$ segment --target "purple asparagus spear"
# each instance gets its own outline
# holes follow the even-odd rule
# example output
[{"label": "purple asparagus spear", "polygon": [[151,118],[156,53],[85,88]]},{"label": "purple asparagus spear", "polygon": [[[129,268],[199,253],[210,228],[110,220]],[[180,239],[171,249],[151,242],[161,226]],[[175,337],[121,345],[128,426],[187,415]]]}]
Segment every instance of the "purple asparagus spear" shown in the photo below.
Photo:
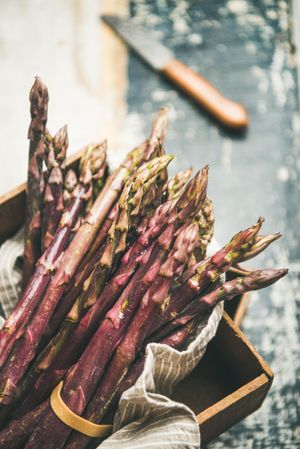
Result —
[{"label": "purple asparagus spear", "polygon": [[[177,201],[178,211],[171,223],[159,238],[159,245],[148,249],[147,262],[138,269],[115,305],[110,311],[92,338],[80,359],[68,373],[63,390],[63,398],[71,408],[80,414],[97,384],[97,380],[102,373],[113,350],[118,343],[124,330],[128,323],[141,296],[157,272],[166,250],[165,246],[169,247],[170,232],[172,236],[179,225],[174,222],[181,222],[195,215],[204,200],[207,182],[207,166],[186,188],[185,193]],[[61,422],[55,416],[49,408],[49,413],[32,436],[27,447],[35,447],[39,445],[39,435],[41,428],[45,429],[54,425],[59,431],[49,437],[48,447],[57,447],[69,435],[69,429]],[[80,394],[70,395],[71,391],[77,391],[77,382],[80,382]],[[154,220],[155,225],[151,229],[151,233],[156,232],[157,224]],[[83,373],[86,382],[83,389],[82,377]],[[142,276],[144,282],[139,282]],[[83,400],[82,392],[85,391]],[[144,276],[148,271],[148,277]],[[101,346],[101,354],[98,353]],[[102,343],[99,348],[100,339]],[[97,359],[96,365],[93,361]]]},{"label": "purple asparagus spear", "polygon": [[34,270],[35,265],[41,254],[41,241],[42,219],[41,214],[44,185],[43,170],[43,161],[45,154],[45,148],[44,135],[46,126],[48,110],[48,89],[38,76],[35,80],[30,92],[30,106],[31,122],[29,127],[28,136],[30,141],[29,150],[29,156],[27,186],[25,231],[24,238],[23,286],[24,290]]},{"label": "purple asparagus spear", "polygon": [[217,288],[206,294],[197,296],[185,309],[178,314],[178,316],[164,326],[157,332],[151,336],[151,340],[154,339],[155,341],[159,340],[173,331],[178,327],[184,325],[190,321],[195,317],[204,314],[222,300],[229,301],[236,296],[254,290],[265,288],[271,285],[287,274],[288,270],[284,269],[266,269],[264,270],[257,270],[252,272],[248,275],[242,277],[238,277],[226,282]]},{"label": "purple asparagus spear", "polygon": [[[173,234],[173,225],[170,225],[159,238],[159,242],[152,248],[144,258],[144,262],[133,276],[120,298],[109,312],[93,336],[78,362],[69,370],[65,378],[62,393],[63,400],[75,413],[81,414],[94,392],[113,351],[118,344],[142,296],[147,289],[158,272],[168,250]],[[49,405],[48,410],[29,439],[26,448],[39,448],[43,439],[43,449],[52,449],[62,447],[71,432],[70,428],[57,418]]]},{"label": "purple asparagus spear", "polygon": [[44,196],[43,232],[42,251],[48,248],[54,236],[64,209],[63,198],[63,181],[64,167],[68,143],[67,128],[65,126],[59,130],[52,140],[48,148],[46,162],[49,172],[49,176],[45,187]]},{"label": "purple asparagus spear", "polygon": [[90,171],[90,167],[86,166],[83,170],[83,175],[80,183],[75,189],[73,199],[69,207],[62,217],[58,228],[54,238],[51,244],[41,257],[38,262],[34,273],[20,299],[16,307],[0,331],[0,369],[4,365],[10,353],[13,346],[20,336],[23,330],[29,321],[37,306],[39,301],[51,279],[52,274],[56,269],[61,258],[61,255],[67,244],[72,229],[83,207],[90,189],[90,181],[86,182],[89,178],[84,172],[86,170]]},{"label": "purple asparagus spear", "polygon": [[[86,345],[106,313],[126,286],[135,271],[141,257],[144,252],[149,246],[158,234],[159,235],[168,223],[175,223],[174,231],[189,217],[194,217],[204,201],[207,183],[207,166],[190,181],[178,200],[166,203],[159,207],[154,215],[149,221],[149,228],[129,250],[123,258],[120,268],[104,289],[94,306],[91,308],[81,320],[78,328],[72,333],[71,337],[66,342],[62,350],[63,357],[57,359],[54,363],[38,380],[35,386],[34,395],[41,399],[47,396],[49,389],[53,388],[64,374],[67,368],[74,363]],[[37,369],[46,369],[49,365],[49,358],[41,362]]]},{"label": "purple asparagus spear", "polygon": [[251,248],[263,223],[263,219],[261,217],[255,225],[243,231],[241,231],[232,238],[229,243],[212,256],[198,263],[186,270],[177,282],[177,286],[174,286],[170,295],[163,304],[154,326],[152,329],[153,332],[161,327],[164,322],[171,320],[197,295],[212,283],[217,281],[220,277],[222,273],[226,272],[239,258],[245,252]]},{"label": "purple asparagus spear", "polygon": [[[61,258],[59,266],[50,282],[46,292],[35,313],[29,327],[20,329],[17,336],[19,340],[5,367],[2,370],[0,374],[0,403],[4,404],[8,404],[12,401],[18,383],[22,377],[28,365],[34,356],[36,351],[44,329],[52,315],[55,307],[76,271],[80,263],[81,255],[85,249],[92,241],[118,195],[127,178],[129,173],[132,172],[135,166],[140,164],[144,157],[144,148],[138,148],[129,153],[123,164],[112,174],[108,181],[109,185],[102,190],[89,213],[85,218],[80,228],[74,238]],[[86,174],[87,179],[91,180],[93,177]]]},{"label": "purple asparagus spear", "polygon": [[[93,422],[100,422],[104,414],[116,391],[117,387],[125,376],[129,368],[136,358],[139,349],[151,327],[155,318],[155,310],[159,308],[167,293],[173,277],[179,274],[184,268],[192,251],[197,243],[198,233],[198,228],[197,224],[184,225],[177,231],[176,240],[168,258],[161,267],[158,274],[154,279],[151,285],[142,299],[138,309],[117,348],[100,384],[88,406],[87,412],[82,415]],[[85,447],[81,445],[77,447]]]}]

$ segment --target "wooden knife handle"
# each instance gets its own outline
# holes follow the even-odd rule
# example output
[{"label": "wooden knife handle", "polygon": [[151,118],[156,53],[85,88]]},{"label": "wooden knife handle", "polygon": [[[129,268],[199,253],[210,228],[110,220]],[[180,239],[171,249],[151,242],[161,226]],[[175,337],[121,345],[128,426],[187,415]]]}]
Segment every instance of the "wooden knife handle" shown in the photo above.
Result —
[{"label": "wooden knife handle", "polygon": [[228,127],[235,129],[242,129],[248,127],[248,118],[247,113],[243,106],[226,98],[203,77],[176,59],[172,59],[162,70],[162,73],[191,96],[195,100],[202,106],[212,114],[215,118]]}]

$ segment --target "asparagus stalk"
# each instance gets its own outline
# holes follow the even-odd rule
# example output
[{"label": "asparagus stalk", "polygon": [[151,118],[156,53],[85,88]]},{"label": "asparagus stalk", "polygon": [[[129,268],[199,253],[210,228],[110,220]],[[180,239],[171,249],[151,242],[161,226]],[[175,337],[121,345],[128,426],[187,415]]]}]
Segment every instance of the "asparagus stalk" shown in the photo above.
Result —
[{"label": "asparagus stalk", "polygon": [[[91,244],[97,232],[110,210],[112,206],[129,175],[134,169],[145,158],[144,146],[135,149],[128,154],[124,162],[111,176],[108,180],[109,185],[102,190],[89,213],[85,218],[79,230],[63,255],[59,266],[50,282],[46,292],[42,300],[38,306],[30,325],[18,337],[22,337],[12,354],[7,365],[0,374],[0,403],[4,404],[8,404],[12,401],[14,393],[18,384],[30,362],[35,354],[44,329],[52,315],[55,307],[76,271],[79,265],[81,256],[87,246]],[[86,178],[91,181],[92,176]],[[85,162],[81,165],[85,166]]]},{"label": "asparagus stalk", "polygon": [[162,324],[175,318],[181,310],[183,310],[190,301],[211,283],[217,282],[221,275],[229,269],[239,258],[242,254],[251,248],[263,223],[263,219],[259,218],[258,222],[254,225],[245,230],[241,231],[232,238],[229,243],[212,256],[207,258],[191,267],[184,272],[179,281],[179,285],[173,287],[170,295],[162,305],[160,312],[152,329],[153,333],[162,326]]},{"label": "asparagus stalk", "polygon": [[35,271],[20,299],[15,309],[5,323],[0,331],[0,368],[3,367],[15,343],[21,336],[24,329],[28,323],[36,308],[61,258],[61,255],[67,244],[72,229],[75,224],[87,198],[88,193],[90,190],[90,183],[89,176],[85,175],[85,170],[90,171],[90,166],[83,166],[82,176],[79,184],[74,191],[74,197],[69,207],[63,215],[51,245],[46,250],[37,263]]},{"label": "asparagus stalk", "polygon": [[182,189],[187,182],[190,178],[192,174],[192,168],[189,168],[185,170],[178,173],[169,179],[169,180],[167,184],[166,195],[167,200],[178,198]]},{"label": "asparagus stalk", "polygon": [[126,249],[126,238],[131,225],[131,216],[137,216],[149,190],[153,190],[156,179],[172,159],[172,156],[165,156],[156,158],[141,166],[132,176],[128,181],[125,186],[118,203],[118,212],[109,231],[107,239],[98,262],[90,278],[87,291],[84,290],[77,300],[68,314],[60,330],[38,358],[35,365],[44,368],[48,368],[56,356],[58,352],[82,316],[85,309],[91,306],[96,300],[98,295],[115,263],[116,257]]},{"label": "asparagus stalk", "polygon": [[[35,383],[35,395],[39,400],[45,398],[50,388],[53,388],[64,374],[67,368],[73,364],[80,353],[86,345],[99,323],[103,318],[105,314],[114,303],[130,280],[141,260],[146,249],[150,247],[154,239],[165,229],[168,224],[174,224],[174,233],[186,219],[196,215],[204,200],[206,191],[208,170],[205,166],[190,182],[177,200],[170,201],[160,206],[156,211],[154,215],[149,221],[148,229],[128,251],[123,258],[120,268],[106,286],[96,302],[81,320],[78,326],[67,341],[62,350],[64,357],[57,360],[44,375],[40,376],[39,380]],[[37,369],[45,369],[49,364],[49,359],[42,362]]]},{"label": "asparagus stalk", "polygon": [[43,174],[43,161],[45,150],[44,138],[48,109],[48,89],[38,76],[35,80],[30,92],[30,104],[31,122],[29,127],[28,136],[30,141],[27,186],[26,213],[24,248],[23,277],[23,289],[26,286],[34,270],[35,265],[41,253],[41,236],[42,220],[41,216],[43,189],[44,189]]},{"label": "asparagus stalk", "polygon": [[198,228],[197,224],[185,225],[177,231],[176,239],[172,250],[168,258],[162,265],[157,275],[142,299],[138,309],[126,331],[124,336],[118,346],[100,384],[93,397],[84,416],[94,422],[100,422],[116,392],[116,388],[124,378],[129,368],[136,358],[139,349],[151,327],[155,318],[155,310],[159,308],[168,290],[173,277],[181,272],[184,268],[187,262],[189,255],[194,248],[197,242],[198,232]]},{"label": "asparagus stalk", "polygon": [[70,169],[69,169],[66,174],[64,180],[63,198],[64,204],[64,208],[68,208],[71,202],[73,197],[73,193],[78,183],[77,175],[76,174],[74,170]]},{"label": "asparagus stalk", "polygon": [[[66,293],[60,301],[45,331],[45,335],[48,340],[54,336],[59,328],[63,320],[82,291],[84,283],[91,274],[94,269],[95,265],[99,259],[102,250],[101,246],[105,240],[112,223],[116,216],[117,210],[117,205],[115,205],[106,219],[95,239],[92,246],[81,262],[78,271],[75,276]],[[84,267],[81,270],[80,267]]]},{"label": "asparagus stalk", "polygon": [[[75,413],[81,414],[94,392],[113,351],[120,340],[136,308],[141,297],[145,292],[157,274],[170,246],[173,236],[174,225],[170,225],[160,237],[156,245],[148,251],[147,257],[144,258],[144,264],[136,272],[120,297],[98,328],[78,362],[69,370],[65,378],[62,393],[63,400]],[[50,407],[31,436],[26,447],[31,448],[39,448],[42,440],[44,449],[61,448],[72,430],[59,420]],[[44,438],[40,438],[43,433]]]},{"label": "asparagus stalk", "polygon": [[[197,329],[198,321],[199,320],[195,319],[190,321],[186,325],[182,326],[177,329],[172,333],[166,336],[161,339],[153,339],[148,343],[155,342],[169,346],[176,349],[181,349],[185,342],[187,338],[191,337]],[[124,392],[134,384],[142,372],[143,370],[146,356],[144,355],[138,359],[130,368],[124,379],[120,383],[118,391],[116,393],[116,397],[112,401],[111,405],[109,405],[108,409],[111,410],[113,403],[116,403]],[[88,413],[91,409],[90,406],[89,404],[87,411]],[[66,448],[70,449],[67,445]]]},{"label": "asparagus stalk", "polygon": [[238,264],[239,263],[246,261],[255,257],[265,250],[270,244],[277,240],[281,237],[281,233],[277,233],[275,234],[269,234],[265,236],[257,236],[255,243],[253,245],[250,250],[245,252],[241,256],[238,260]]},{"label": "asparagus stalk", "polygon": [[[106,219],[101,227],[94,240],[87,252],[83,257],[80,263],[78,272],[85,270],[87,265],[95,256],[105,241],[109,230],[113,222],[117,215],[118,211],[118,207],[117,202],[112,208]],[[80,277],[83,276],[84,275],[80,275]]]},{"label": "asparagus stalk", "polygon": [[47,402],[44,402],[33,410],[22,417],[11,421],[7,427],[0,432],[0,449],[20,449],[20,447],[24,447],[26,440],[30,435],[46,410],[47,408]]},{"label": "asparagus stalk", "polygon": [[173,331],[180,326],[183,326],[198,316],[206,312],[216,306],[216,304],[223,300],[229,301],[236,296],[254,290],[258,290],[271,285],[287,274],[288,270],[284,269],[267,269],[263,270],[257,270],[252,272],[246,276],[236,278],[223,284],[217,288],[206,294],[200,295],[195,298],[175,319],[169,322],[151,337],[151,341],[153,338],[156,342]]},{"label": "asparagus stalk", "polygon": [[[141,265],[131,278],[129,283],[115,305],[110,311],[94,335],[80,359],[69,372],[65,380],[65,385],[63,391],[63,398],[72,409],[81,415],[84,406],[91,396],[113,350],[116,346],[135,309],[139,300],[156,274],[170,244],[170,239],[181,222],[189,218],[195,216],[205,197],[207,181],[207,166],[189,183],[183,195],[175,202],[176,212],[168,217],[170,222],[154,247],[150,247],[139,261]],[[58,420],[50,409],[47,416],[33,434],[27,447],[35,447],[39,445],[39,432],[45,430],[54,425],[56,429],[54,441],[49,434],[49,447],[58,447],[71,431]],[[149,246],[149,240],[161,227],[154,218],[150,220],[150,227],[148,235],[142,236]],[[84,393],[84,402],[80,400],[78,394],[70,395],[71,391],[78,391],[76,385],[80,382],[80,398]],[[165,216],[160,215],[160,219],[165,225],[167,220]],[[83,384],[82,373],[86,382]],[[98,352],[101,346],[103,351]],[[96,364],[93,362],[97,359]]]},{"label": "asparagus stalk", "polygon": [[[114,393],[105,404],[98,395],[99,386],[96,393],[97,401],[93,399],[89,404],[84,415],[93,422],[100,422],[101,419],[98,414],[100,407],[103,407],[103,414],[106,415],[113,411],[118,403],[121,396],[126,390],[133,386],[143,371],[146,356],[144,355],[136,360],[134,364],[130,368],[124,378],[115,386]],[[172,334],[159,341],[159,343],[169,346],[175,349],[181,349],[186,342],[186,340],[196,332],[198,321],[196,320],[192,320],[184,326],[178,329]],[[90,443],[90,438],[80,433],[73,431],[68,441],[65,446],[65,449],[82,449],[86,447],[86,445]],[[98,446],[101,441],[97,440],[94,447]],[[101,388],[102,383],[100,385]]]},{"label": "asparagus stalk", "polygon": [[49,172],[49,177],[45,187],[44,198],[43,232],[42,250],[44,251],[52,241],[64,209],[63,198],[63,175],[65,158],[68,145],[67,129],[66,126],[59,130],[57,134],[53,137],[52,145],[49,145],[46,162]]},{"label": "asparagus stalk", "polygon": [[[160,234],[168,222],[175,223],[175,230],[190,216],[195,216],[204,200],[207,183],[207,166],[191,180],[182,193],[179,199],[161,205],[156,211],[154,215],[149,221],[149,228],[127,252],[123,258],[120,268],[107,285],[93,307],[86,314],[82,319],[78,328],[72,333],[72,337],[67,340],[62,350],[64,357],[58,357],[48,370],[41,374],[32,389],[30,397],[26,398],[21,408],[22,412],[26,411],[34,405],[44,399],[63,376],[69,366],[70,366],[78,359],[78,355],[84,348],[101,320],[109,308],[113,305],[115,300],[120,294],[125,287],[134,272],[145,249],[149,247],[156,236]],[[38,371],[47,367],[50,359],[46,359],[38,365],[36,362],[25,380],[25,391],[31,384],[33,379],[35,379]]]}]

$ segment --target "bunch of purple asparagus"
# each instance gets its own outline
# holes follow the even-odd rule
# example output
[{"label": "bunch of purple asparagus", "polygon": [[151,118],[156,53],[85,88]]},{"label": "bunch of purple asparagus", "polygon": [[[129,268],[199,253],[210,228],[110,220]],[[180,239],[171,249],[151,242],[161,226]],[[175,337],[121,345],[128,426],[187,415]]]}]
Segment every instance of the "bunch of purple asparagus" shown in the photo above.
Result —
[{"label": "bunch of purple asparagus", "polygon": [[[252,271],[230,281],[222,282],[222,275],[239,263],[254,257],[278,238],[281,234],[259,235],[263,219],[233,237],[228,244],[211,256],[207,256],[207,248],[213,235],[214,217],[212,204],[207,195],[208,167],[204,167],[193,178],[191,168],[168,179],[167,168],[173,157],[164,153],[163,145],[167,127],[167,109],[161,109],[155,118],[149,138],[130,152],[121,165],[108,176],[106,157],[107,143],[88,145],[83,151],[78,171],[66,170],[67,131],[65,126],[53,138],[46,128],[48,99],[47,89],[40,79],[36,79],[30,94],[31,108],[30,140],[24,261],[24,289],[17,306],[0,331],[0,448],[84,449],[92,439],[64,424],[52,408],[49,397],[59,382],[63,381],[61,396],[64,403],[76,414],[94,423],[101,423],[103,417],[115,407],[122,393],[135,383],[143,369],[145,345],[149,342],[159,342],[181,350],[190,338],[196,335],[199,324],[221,300],[228,301],[237,295],[269,286],[287,273],[285,269]],[[43,173],[43,162],[48,169]]]}]

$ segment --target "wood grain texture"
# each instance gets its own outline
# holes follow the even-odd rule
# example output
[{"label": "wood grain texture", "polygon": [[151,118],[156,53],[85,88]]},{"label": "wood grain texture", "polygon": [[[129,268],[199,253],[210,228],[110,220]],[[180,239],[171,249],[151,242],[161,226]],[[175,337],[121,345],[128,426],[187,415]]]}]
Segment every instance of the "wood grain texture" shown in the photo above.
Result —
[{"label": "wood grain texture", "polygon": [[202,76],[181,62],[173,58],[162,70],[163,74],[177,85],[206,110],[215,118],[224,125],[230,128],[239,130],[244,129],[248,126],[248,116],[245,108],[241,105],[228,99],[219,91],[214,87]]},{"label": "wood grain texture", "polygon": [[209,442],[241,420],[258,409],[261,405],[270,387],[270,379],[264,374],[262,374],[256,378],[216,404],[197,416],[197,420],[200,426],[202,444]]}]

